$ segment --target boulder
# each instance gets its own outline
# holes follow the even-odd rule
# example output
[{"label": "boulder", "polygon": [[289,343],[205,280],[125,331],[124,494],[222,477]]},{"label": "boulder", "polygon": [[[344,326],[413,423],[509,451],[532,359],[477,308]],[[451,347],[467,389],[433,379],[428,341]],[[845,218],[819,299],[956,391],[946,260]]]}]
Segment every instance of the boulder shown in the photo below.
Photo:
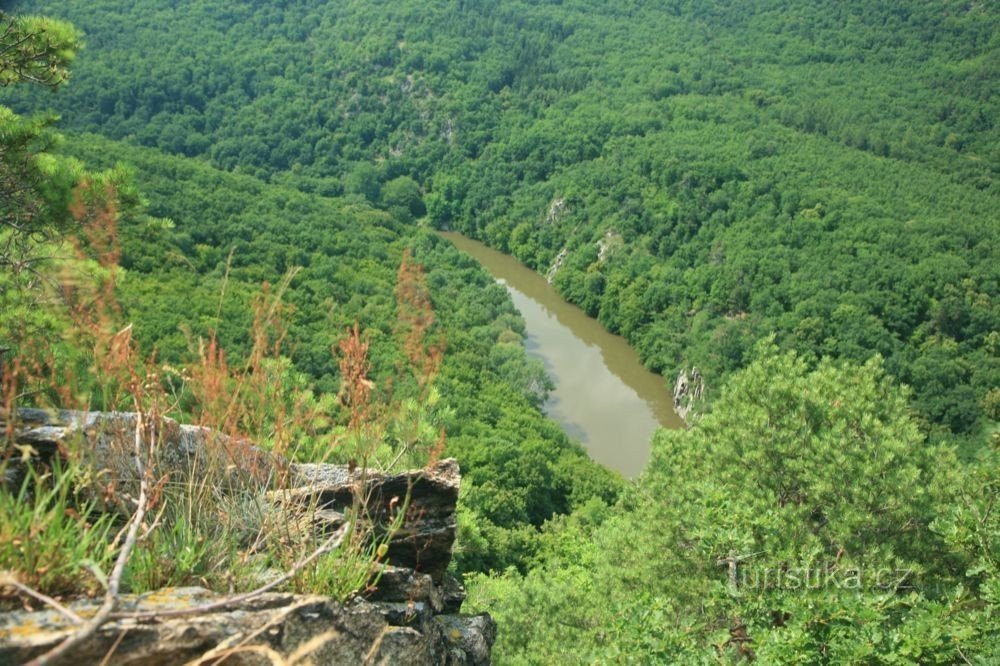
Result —
[{"label": "boulder", "polygon": [[[245,441],[232,438],[204,427],[180,424],[169,418],[158,418],[151,424],[144,424],[143,443],[155,438],[154,452],[143,461],[157,479],[169,476],[174,481],[211,472],[211,482],[228,490],[265,487],[278,472],[287,470],[288,487],[268,493],[269,500],[285,509],[307,514],[307,520],[320,532],[331,532],[342,526],[358,498],[365,498],[365,515],[358,517],[379,536],[383,536],[400,512],[404,512],[388,544],[388,561],[429,574],[436,584],[441,582],[450,559],[457,527],[455,514],[460,482],[458,463],[453,458],[440,461],[430,468],[391,474],[334,464],[288,464]],[[137,496],[138,476],[134,462],[134,444],[138,419],[135,413],[60,411],[20,409],[15,427],[16,443],[33,447],[43,459],[71,448],[94,470],[94,498],[109,498],[100,486],[114,485],[117,510],[127,516],[134,506],[127,498]],[[300,523],[302,515],[288,518]]]},{"label": "boulder", "polygon": [[328,523],[328,529],[338,527],[359,496],[366,497],[367,520],[382,532],[402,511],[402,520],[389,541],[388,559],[391,563],[428,574],[436,584],[441,583],[449,562],[457,528],[456,509],[460,484],[460,476],[457,460],[445,459],[428,468],[387,475],[365,470],[325,464],[299,464],[291,466],[291,489],[272,492],[272,500],[283,504],[308,508],[316,521]]},{"label": "boulder", "polygon": [[[226,664],[254,666],[286,663],[345,664],[487,665],[497,628],[489,616],[436,616],[424,603],[412,604],[409,611],[389,602],[375,603],[359,599],[342,605],[320,596],[271,593],[232,606],[175,617],[169,612],[194,609],[198,606],[225,599],[201,588],[175,588],[123,598],[116,618],[101,627],[95,635],[57,663],[72,666],[103,662],[124,666],[172,666],[178,664],[210,664],[226,654]],[[0,664],[19,664],[43,654],[73,632],[74,626],[61,614],[53,610],[11,612],[0,616]],[[83,618],[96,611],[98,600],[72,602],[69,607]],[[128,618],[126,614],[151,611],[163,617]]]},{"label": "boulder", "polygon": [[[95,483],[101,486],[113,486],[120,495],[137,495],[138,475],[134,459],[136,431],[140,418],[133,412],[90,412],[70,410],[22,409],[18,410],[13,426],[14,440],[20,446],[30,446],[44,462],[57,453],[65,455],[70,452],[94,471]],[[264,486],[279,468],[283,462],[244,440],[233,438],[201,426],[180,424],[172,418],[160,417],[144,423],[141,438],[144,464],[157,479],[169,475],[174,481],[211,472],[213,483],[223,484],[231,489]],[[117,508],[126,516],[134,506],[124,500]],[[17,482],[19,471],[15,465],[9,472],[8,482]],[[7,426],[0,416],[0,430]]]},{"label": "boulder", "polygon": [[[59,664],[102,663],[130,665],[208,664],[227,654],[226,664],[269,664],[310,660],[318,664],[487,664],[497,629],[489,615],[458,615],[465,593],[461,586],[446,574],[457,529],[456,510],[461,477],[457,461],[448,458],[424,469],[388,474],[347,466],[324,464],[288,464],[250,444],[201,427],[184,425],[165,418],[143,425],[140,442],[157,442],[143,461],[157,478],[197,476],[214,464],[212,482],[225,484],[222,491],[254,489],[286,519],[322,535],[331,534],[350,521],[386,544],[385,562],[368,587],[347,605],[323,596],[272,593],[202,609],[206,603],[231,599],[200,588],[163,589],[150,594],[123,596],[116,617]],[[113,482],[124,498],[107,509],[128,513],[127,495],[138,485],[133,449],[139,420],[135,414],[21,409],[13,426],[14,444],[34,451],[41,460],[72,451],[94,471],[87,476]],[[50,650],[76,629],[70,620],[54,610],[42,608],[0,614],[0,664],[21,663]],[[93,614],[100,602],[80,599],[67,605],[83,618]],[[285,482],[282,488],[263,493],[278,477]],[[9,491],[13,479],[0,480],[0,492]],[[146,613],[141,619],[127,615],[137,612]]]}]

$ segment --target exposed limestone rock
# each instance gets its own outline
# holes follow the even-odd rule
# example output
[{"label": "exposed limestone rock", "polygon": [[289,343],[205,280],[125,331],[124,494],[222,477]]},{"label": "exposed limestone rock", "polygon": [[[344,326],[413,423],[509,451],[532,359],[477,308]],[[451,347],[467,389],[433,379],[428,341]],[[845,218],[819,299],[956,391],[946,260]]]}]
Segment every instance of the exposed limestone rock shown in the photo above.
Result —
[{"label": "exposed limestone rock", "polygon": [[459,468],[455,459],[439,461],[433,468],[392,475],[381,475],[359,469],[351,470],[337,465],[293,465],[291,469],[292,489],[273,494],[285,504],[298,504],[303,507],[317,507],[332,519],[329,528],[336,529],[353,502],[359,488],[364,487],[368,502],[369,514],[367,518],[377,526],[384,526],[390,522],[390,513],[403,507],[403,503],[409,495],[404,522],[390,540],[388,556],[391,562],[430,575],[435,583],[440,583],[449,562],[457,527],[455,512],[460,482]]},{"label": "exposed limestone rock", "polygon": [[465,588],[454,578],[446,574],[441,585],[441,592],[444,606],[443,611],[448,614],[455,614],[459,612],[461,607],[467,596]]},{"label": "exposed limestone rock", "polygon": [[[65,410],[18,409],[14,429],[16,444],[32,446],[42,460],[48,460],[58,452],[76,451],[85,463],[95,471],[94,478],[98,485],[113,484],[122,496],[136,494],[138,479],[133,459],[134,444],[138,419],[134,412],[88,412]],[[231,489],[252,485],[261,486],[280,466],[280,461],[247,442],[229,437],[204,427],[180,424],[171,418],[159,418],[143,425],[142,441],[146,443],[155,438],[153,459],[143,461],[156,479],[168,475],[176,480],[211,469],[217,474],[212,480]],[[118,508],[126,516],[133,508],[127,502]],[[0,419],[0,428],[6,427]]]},{"label": "exposed limestone rock", "polygon": [[[327,464],[288,464],[290,488],[268,494],[273,503],[309,512],[309,518],[316,529],[330,533],[341,526],[359,491],[368,499],[366,519],[379,530],[390,523],[390,514],[401,509],[409,496],[405,519],[389,543],[389,560],[428,574],[439,584],[449,562],[456,531],[455,509],[461,480],[456,460],[442,460],[432,468],[391,475]],[[113,482],[118,490],[134,496],[138,481],[132,455],[137,419],[135,413],[60,412],[20,409],[15,430],[17,443],[34,447],[44,459],[74,444],[94,471],[99,485]],[[152,465],[154,479],[169,475],[175,480],[209,469],[217,470],[212,482],[224,484],[226,489],[244,488],[252,482],[261,487],[270,475],[283,466],[283,462],[246,442],[233,439],[203,427],[177,424],[173,419],[161,418],[143,435],[157,438]],[[132,507],[125,501],[118,509],[127,516]]]},{"label": "exposed limestone rock", "polygon": [[426,574],[417,573],[411,569],[393,566],[385,566],[379,571],[376,589],[365,597],[370,601],[403,602],[422,603],[426,604],[435,612],[443,612],[445,605],[441,589],[435,586],[430,576]]},{"label": "exposed limestone rock", "polygon": [[[497,626],[488,616],[436,616],[424,602],[396,603],[359,600],[342,606],[324,597],[273,593],[230,607],[188,616],[147,619],[118,618],[103,626],[97,634],[57,665],[99,664],[110,653],[108,663],[126,666],[172,666],[176,664],[209,664],[229,652],[225,664],[250,665],[282,663],[272,657],[309,656],[312,664],[488,664]],[[19,611],[0,615],[0,664],[20,664],[51,649],[73,631],[73,626],[59,612],[48,610],[31,612]],[[221,599],[202,588],[177,588],[123,598],[120,612],[165,611],[190,608]],[[84,601],[70,604],[71,609],[83,617],[94,612],[100,602]]]},{"label": "exposed limestone rock", "polygon": [[598,262],[603,263],[613,255],[617,250],[623,246],[623,241],[620,234],[613,230],[608,230],[598,242]]},{"label": "exposed limestone rock", "polygon": [[[267,493],[264,499],[288,520],[302,523],[320,533],[331,533],[350,520],[362,521],[379,535],[401,510],[404,517],[388,542],[387,560],[394,566],[382,566],[374,586],[353,602],[343,606],[325,597],[270,593],[234,606],[193,615],[140,620],[122,617],[108,624],[62,663],[69,664],[99,663],[113,649],[111,664],[211,664],[228,650],[241,648],[225,660],[227,664],[271,664],[306,652],[316,664],[488,664],[497,629],[489,616],[440,615],[458,613],[466,592],[446,574],[456,533],[456,507],[461,479],[457,462],[448,458],[428,468],[389,475],[331,464],[286,464],[246,442],[235,440],[210,430],[162,418],[139,434],[146,441],[155,436],[154,459],[145,461],[157,475],[199,475],[209,462],[227,471],[211,478],[226,484],[222,491],[251,487],[261,490],[276,471],[288,480],[287,487]],[[30,446],[44,460],[74,447],[98,479],[113,478],[120,489],[136,482],[132,454],[137,422],[136,414],[20,410],[14,428],[16,446]],[[63,615],[47,609],[0,614],[0,664],[23,662],[55,646],[75,629]],[[183,588],[123,598],[119,611],[188,609],[222,598],[200,588]],[[99,602],[81,601],[69,604],[82,617],[92,614]],[[352,508],[357,497],[366,498],[366,510],[360,515]]]},{"label": "exposed limestone rock", "polygon": [[546,274],[546,279],[550,284],[554,279],[556,274],[561,267],[569,251],[564,247],[559,252]]},{"label": "exposed limestone rock", "polygon": [[560,220],[567,210],[567,207],[565,199],[560,197],[553,200],[547,212],[545,223],[550,225],[556,223]]},{"label": "exposed limestone rock", "polygon": [[685,368],[679,373],[673,390],[673,400],[675,410],[680,417],[687,422],[689,415],[693,416],[693,410],[696,403],[703,399],[705,390],[704,379],[697,367],[692,367],[690,373]]},{"label": "exposed limestone rock", "polygon": [[444,629],[445,636],[451,645],[449,653],[450,663],[460,664],[465,663],[481,666],[491,663],[491,650],[496,638],[497,625],[488,614],[481,614],[472,616],[447,615],[435,617],[435,621]]},{"label": "exposed limestone rock", "polygon": [[[545,218],[545,225],[557,224],[568,211],[568,205],[563,197],[558,197],[551,202]],[[545,275],[547,281],[551,283],[565,260],[568,253],[568,249],[564,247],[559,252]]]}]

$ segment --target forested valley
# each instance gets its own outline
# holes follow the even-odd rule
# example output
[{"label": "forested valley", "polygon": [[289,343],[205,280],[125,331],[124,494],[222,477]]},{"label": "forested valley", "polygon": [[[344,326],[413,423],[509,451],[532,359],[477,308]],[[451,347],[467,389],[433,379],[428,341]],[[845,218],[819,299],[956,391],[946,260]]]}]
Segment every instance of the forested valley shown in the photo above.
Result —
[{"label": "forested valley", "polygon": [[[85,209],[114,210],[118,314],[144,353],[176,369],[204,357],[206,339],[226,350],[233,365],[256,357],[260,302],[280,293],[283,331],[265,370],[311,417],[294,434],[296,459],[355,461],[351,446],[330,446],[356,425],[357,410],[345,399],[345,336],[355,325],[367,352],[371,391],[387,413],[374,458],[412,465],[427,448],[458,459],[463,473],[454,573],[463,579],[473,605],[498,621],[497,663],[995,663],[1000,654],[1000,9],[989,2],[754,2],[671,0],[662,3],[563,1],[326,2],[34,0],[2,3],[5,27],[19,16],[49,16],[26,26],[64,44],[39,70],[16,60],[27,48],[9,28],[0,44],[0,243],[0,344],[9,359],[47,352],[44,368],[88,368],[69,314],[46,306],[63,298],[48,280],[74,262],[101,280],[103,240],[80,235]],[[602,467],[545,415],[546,369],[524,352],[525,325],[504,288],[434,231],[454,229],[513,256],[550,279],[563,296],[627,340],[668,385],[680,371],[698,368],[708,387],[687,429],[656,432],[647,469],[632,481]],[[198,391],[178,383],[180,413],[197,412]],[[94,387],[80,386],[101,408],[117,407]],[[206,571],[176,571],[175,584],[205,579]],[[260,415],[278,432],[279,412]]]}]

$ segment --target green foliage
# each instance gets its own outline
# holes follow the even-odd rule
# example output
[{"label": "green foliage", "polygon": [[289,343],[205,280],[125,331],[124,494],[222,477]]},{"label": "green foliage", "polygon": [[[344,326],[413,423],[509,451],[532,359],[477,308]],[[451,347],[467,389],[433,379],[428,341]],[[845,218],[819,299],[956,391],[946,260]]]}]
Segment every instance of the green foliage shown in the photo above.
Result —
[{"label": "green foliage", "polygon": [[69,68],[80,46],[80,35],[70,23],[43,17],[12,16],[0,10],[0,88],[23,81],[55,90],[69,78]]},{"label": "green foliage", "polygon": [[[962,598],[981,599],[982,603],[969,602],[967,610],[975,619],[975,624],[984,628],[984,634],[1000,632],[1000,518],[995,509],[1000,497],[1000,443],[995,433],[990,447],[982,449],[978,456],[966,465],[955,465],[944,486],[945,492],[941,494],[936,509],[937,516],[929,527],[942,538],[959,564],[965,568],[964,588],[968,590],[968,598],[959,590],[956,596]],[[995,659],[997,647],[993,646]]]},{"label": "green foliage", "polygon": [[[408,221],[427,211],[431,222],[473,235],[545,272],[562,249],[569,253],[554,282],[564,295],[632,342],[650,367],[666,374],[696,364],[713,387],[748,361],[753,343],[774,331],[782,348],[863,362],[876,350],[893,376],[914,388],[913,401],[931,429],[979,438],[990,426],[981,401],[1000,380],[997,357],[984,349],[984,337],[997,328],[997,251],[990,232],[996,225],[998,159],[995,136],[998,14],[993,4],[942,0],[885,6],[859,0],[789,7],[779,2],[628,6],[580,0],[558,3],[393,3],[375,12],[351,4],[290,2],[222,7],[206,0],[186,4],[183,13],[156,0],[123,4],[73,1],[54,7],[43,1],[26,3],[25,9],[64,13],[88,31],[91,46],[73,85],[55,103],[71,127],[208,160],[222,169],[252,173],[304,191],[353,195]],[[22,90],[13,97],[20,108],[37,101],[39,93]],[[622,246],[599,260],[609,232]],[[165,26],[178,38],[162,45]]]},{"label": "green foliage", "polygon": [[[10,488],[8,480],[0,490],[0,569],[15,576],[19,582],[49,595],[78,594],[94,594],[100,592],[104,582],[101,577],[110,572],[115,552],[110,543],[115,527],[111,516],[96,512],[97,503],[80,494],[81,470],[78,466],[61,464],[57,462],[45,470],[32,465],[16,466],[25,475],[18,489]],[[6,461],[0,467],[0,478],[11,479],[15,470],[16,461]]]},{"label": "green foliage", "polygon": [[[72,188],[86,176],[78,164],[55,157],[49,152],[60,138],[48,129],[53,119],[45,117],[22,118],[0,104],[0,271],[15,276],[34,262],[31,251],[33,245],[54,231],[64,230],[72,222],[69,209]],[[68,68],[79,46],[77,33],[70,24],[45,18],[12,16],[0,10],[0,88],[24,82],[55,90],[68,79]],[[0,298],[6,294],[11,285],[3,283]]]},{"label": "green foliage", "polygon": [[251,589],[259,583],[261,564],[247,557],[247,551],[265,531],[265,509],[259,495],[249,492],[225,493],[215,486],[215,478],[175,482],[164,489],[156,528],[139,544],[129,560],[124,581],[131,592],[146,592],[168,587],[195,585],[224,590]]},{"label": "green foliage", "polygon": [[415,219],[423,216],[426,212],[422,199],[422,193],[419,185],[412,178],[405,176],[400,176],[384,184],[381,193],[381,198],[388,211],[396,218],[405,222],[411,222]]},{"label": "green foliage", "polygon": [[[101,167],[111,155],[132,165],[137,186],[146,194],[148,212],[158,217],[129,220],[121,228],[125,274],[119,289],[125,316],[132,321],[137,340],[155,348],[159,361],[179,366],[197,359],[197,341],[215,331],[218,342],[235,359],[248,354],[252,296],[264,280],[276,285],[290,266],[301,266],[282,297],[292,308],[283,347],[291,362],[281,380],[328,421],[312,423],[317,430],[298,433],[293,451],[299,459],[344,462],[355,457],[342,434],[348,415],[329,401],[340,390],[340,373],[332,349],[348,327],[359,321],[368,344],[376,400],[385,403],[390,396],[400,408],[377,457],[385,462],[396,458],[398,444],[418,435],[424,440],[437,441],[441,426],[446,432],[445,454],[459,458],[467,486],[484,490],[464,493],[462,503],[485,520],[491,538],[465,548],[459,567],[525,567],[535,529],[555,513],[567,512],[596,493],[612,502],[622,481],[588,460],[585,453],[538,410],[547,380],[516,343],[524,326],[505,293],[483,270],[433,233],[404,225],[398,220],[357,201],[318,197],[237,174],[226,174],[195,162],[90,136],[73,139],[67,147],[89,164]],[[446,350],[435,383],[433,404],[417,399],[421,390],[406,367],[410,364],[396,330],[396,271],[405,248],[425,271],[430,298]],[[503,495],[519,498],[501,511]]]},{"label": "green foliage", "polygon": [[[927,470],[925,446],[907,411],[905,399],[884,377],[880,360],[874,359],[859,368],[842,368],[824,360],[811,372],[800,358],[765,348],[758,352],[762,358],[734,378],[720,398],[720,407],[705,417],[691,433],[666,432],[660,436],[645,488],[652,496],[667,494],[674,476],[693,476],[722,486],[718,491],[702,487],[705,515],[694,515],[689,505],[683,518],[705,526],[711,524],[718,533],[699,537],[711,543],[714,557],[725,557],[727,552],[754,551],[766,544],[754,543],[753,524],[767,520],[767,534],[795,536],[794,553],[825,550],[830,557],[841,551],[852,556],[863,554],[889,564],[887,549],[898,555],[910,549],[894,541],[898,527],[916,522],[921,511],[926,512],[926,500],[921,497],[921,469]],[[733,494],[732,488],[751,489],[747,494]],[[781,556],[771,541],[768,554]],[[651,470],[670,470],[669,477]]]},{"label": "green foliage", "polygon": [[355,596],[358,592],[377,582],[377,565],[382,558],[381,543],[371,543],[358,550],[346,548],[339,548],[319,558],[316,563],[297,576],[293,584],[293,589],[297,592],[305,594],[322,594],[344,602]]},{"label": "green foliage", "polygon": [[[488,607],[511,632],[501,634],[499,653],[512,662],[627,661],[650,659],[674,663],[699,663],[750,655],[768,663],[950,663],[966,655],[987,660],[995,654],[997,526],[988,509],[997,499],[995,455],[968,466],[925,442],[908,411],[905,394],[893,387],[876,359],[860,367],[823,361],[815,369],[768,344],[757,349],[755,361],[732,377],[711,409],[691,430],[659,433],[652,462],[634,489],[612,511],[594,505],[548,525],[540,545],[539,565],[524,576],[511,572],[498,579],[474,578],[470,587],[476,607]],[[946,499],[957,491],[960,501]]]}]

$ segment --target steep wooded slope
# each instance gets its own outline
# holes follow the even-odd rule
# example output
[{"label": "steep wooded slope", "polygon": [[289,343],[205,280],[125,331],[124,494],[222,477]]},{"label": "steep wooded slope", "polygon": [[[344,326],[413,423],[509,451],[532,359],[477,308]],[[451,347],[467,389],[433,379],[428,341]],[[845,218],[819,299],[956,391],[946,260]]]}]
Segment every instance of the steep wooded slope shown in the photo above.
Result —
[{"label": "steep wooded slope", "polygon": [[67,94],[55,101],[69,126],[193,156],[312,192],[357,194],[383,206],[423,213],[409,178],[422,185],[431,221],[472,234],[546,272],[562,257],[554,282],[567,297],[631,340],[651,367],[669,374],[684,365],[699,365],[712,386],[746,362],[753,342],[774,331],[780,344],[813,358],[825,355],[861,361],[878,351],[892,376],[914,387],[914,403],[931,429],[977,435],[996,417],[998,289],[997,95],[998,13],[989,3],[788,3],[677,2],[648,7],[625,3],[283,3],[245,4],[193,1],[180,5],[144,0],[134,3],[20,3],[25,10],[59,11],[88,32],[89,49]]}]

